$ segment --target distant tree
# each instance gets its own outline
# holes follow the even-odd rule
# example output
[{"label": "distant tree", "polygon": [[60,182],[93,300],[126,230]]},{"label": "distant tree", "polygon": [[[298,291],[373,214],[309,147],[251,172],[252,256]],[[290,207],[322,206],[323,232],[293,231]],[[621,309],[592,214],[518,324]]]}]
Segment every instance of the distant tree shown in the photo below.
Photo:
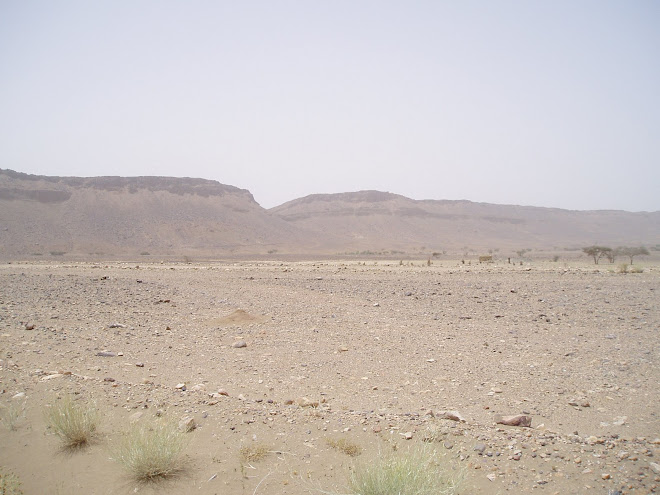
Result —
[{"label": "distant tree", "polygon": [[604,251],[604,255],[606,258],[610,263],[614,263],[615,259],[620,254],[618,249],[616,249],[606,248]]},{"label": "distant tree", "polygon": [[647,248],[641,246],[639,247],[622,247],[617,250],[618,254],[629,257],[631,266],[633,264],[633,260],[634,256],[644,255],[648,255],[650,254]]},{"label": "distant tree", "polygon": [[594,264],[599,264],[599,260],[608,253],[612,251],[612,249],[608,247],[593,245],[595,246],[589,246],[582,249],[584,253],[594,258]]}]

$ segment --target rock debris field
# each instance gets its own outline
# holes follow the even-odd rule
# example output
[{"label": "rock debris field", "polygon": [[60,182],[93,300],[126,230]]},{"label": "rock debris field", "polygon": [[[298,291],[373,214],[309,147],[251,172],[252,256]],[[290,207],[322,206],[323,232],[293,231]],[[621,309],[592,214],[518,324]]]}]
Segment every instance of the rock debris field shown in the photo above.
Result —
[{"label": "rock debris field", "polygon": [[[325,262],[113,263],[14,263],[0,265],[0,406],[20,413],[0,428],[0,467],[17,475],[26,494],[122,494],[137,493],[261,494],[346,493],[352,467],[423,444],[434,450],[448,474],[465,478],[459,493],[638,494],[660,492],[660,270],[654,265],[637,274],[615,274],[607,265],[532,263],[519,266],[500,263],[464,265],[457,261],[425,262]],[[182,473],[159,483],[138,483],[113,458],[112,443],[132,424],[165,418],[182,423],[187,431]],[[96,408],[102,416],[94,442],[76,452],[63,452],[57,437],[48,429],[43,411],[66,395]],[[260,450],[261,456],[247,457],[248,449]]]}]

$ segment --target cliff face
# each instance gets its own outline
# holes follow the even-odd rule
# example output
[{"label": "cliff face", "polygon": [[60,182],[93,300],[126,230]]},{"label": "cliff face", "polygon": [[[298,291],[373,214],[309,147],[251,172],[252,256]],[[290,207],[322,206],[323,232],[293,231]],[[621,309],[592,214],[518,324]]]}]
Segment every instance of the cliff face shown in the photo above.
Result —
[{"label": "cliff face", "polygon": [[51,252],[85,256],[135,256],[144,253],[169,256],[196,255],[207,257],[235,254],[264,253],[273,249],[280,249],[290,241],[303,242],[296,227],[274,216],[259,206],[249,191],[205,179],[154,177],[97,177],[93,178],[36,176],[0,169],[0,256],[12,258],[27,254],[48,256]]}]

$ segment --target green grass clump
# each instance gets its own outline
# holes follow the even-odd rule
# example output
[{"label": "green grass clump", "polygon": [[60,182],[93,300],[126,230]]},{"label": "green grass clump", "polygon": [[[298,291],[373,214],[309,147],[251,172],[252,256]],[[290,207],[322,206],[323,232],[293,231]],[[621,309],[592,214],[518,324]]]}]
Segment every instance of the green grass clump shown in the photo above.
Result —
[{"label": "green grass clump", "polygon": [[392,454],[379,459],[375,462],[357,467],[352,471],[349,482],[351,493],[358,495],[452,495],[457,493],[459,481],[459,476],[450,477],[439,465],[436,454],[434,450],[425,446],[418,446],[398,455]]},{"label": "green grass clump", "polygon": [[158,422],[151,424],[136,424],[126,433],[122,437],[114,449],[114,458],[127,469],[136,480],[143,481],[152,481],[157,479],[170,477],[180,473],[183,469],[182,453],[187,443],[186,435],[173,422]]},{"label": "green grass clump", "polygon": [[19,478],[12,473],[4,470],[3,468],[0,468],[0,495],[22,495],[23,493],[20,488],[21,484]]},{"label": "green grass clump", "polygon": [[94,436],[97,430],[100,418],[98,411],[95,406],[82,403],[78,401],[74,401],[71,396],[67,395],[47,409],[46,414],[47,423],[50,429],[62,440],[64,447],[69,449],[82,447],[88,444]]}]

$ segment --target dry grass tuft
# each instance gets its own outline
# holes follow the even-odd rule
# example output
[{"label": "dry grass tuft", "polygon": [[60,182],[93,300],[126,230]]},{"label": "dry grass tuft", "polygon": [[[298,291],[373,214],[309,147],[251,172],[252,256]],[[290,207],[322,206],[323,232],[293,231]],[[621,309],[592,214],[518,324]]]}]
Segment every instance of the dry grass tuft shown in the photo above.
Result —
[{"label": "dry grass tuft", "polygon": [[427,446],[422,445],[411,449],[407,453],[398,455],[392,454],[380,458],[374,462],[357,467],[351,472],[350,483],[351,493],[362,495],[453,495],[457,493],[461,475],[451,476],[440,467],[436,452]]},{"label": "dry grass tuft", "polygon": [[17,431],[17,424],[20,419],[25,415],[25,403],[19,403],[13,402],[6,406],[2,406],[0,417],[0,421],[8,430],[13,431]]},{"label": "dry grass tuft", "polygon": [[23,494],[23,493],[20,487],[21,485],[20,481],[17,476],[10,472],[6,471],[2,468],[0,468],[0,495],[19,495]]},{"label": "dry grass tuft", "polygon": [[137,481],[152,481],[177,475],[183,470],[183,464],[182,453],[187,444],[187,436],[172,422],[158,422],[153,424],[137,424],[131,427],[129,431],[124,434],[113,450],[113,457],[128,470]]},{"label": "dry grass tuft", "polygon": [[439,442],[443,441],[447,433],[446,432],[444,427],[434,423],[430,423],[427,427],[423,434],[422,441],[428,443]]},{"label": "dry grass tuft", "polygon": [[326,438],[326,443],[331,447],[351,457],[355,457],[361,454],[362,450],[360,446],[344,438],[336,439]]},{"label": "dry grass tuft", "polygon": [[270,452],[270,448],[268,446],[261,444],[257,444],[259,445],[246,446],[240,449],[240,459],[242,463],[256,462],[261,460]]},{"label": "dry grass tuft", "polygon": [[67,395],[46,410],[46,419],[48,426],[55,434],[59,436],[63,443],[65,448],[70,449],[79,448],[88,444],[92,439],[96,432],[99,422],[99,413],[95,406],[77,402],[71,396]]}]

